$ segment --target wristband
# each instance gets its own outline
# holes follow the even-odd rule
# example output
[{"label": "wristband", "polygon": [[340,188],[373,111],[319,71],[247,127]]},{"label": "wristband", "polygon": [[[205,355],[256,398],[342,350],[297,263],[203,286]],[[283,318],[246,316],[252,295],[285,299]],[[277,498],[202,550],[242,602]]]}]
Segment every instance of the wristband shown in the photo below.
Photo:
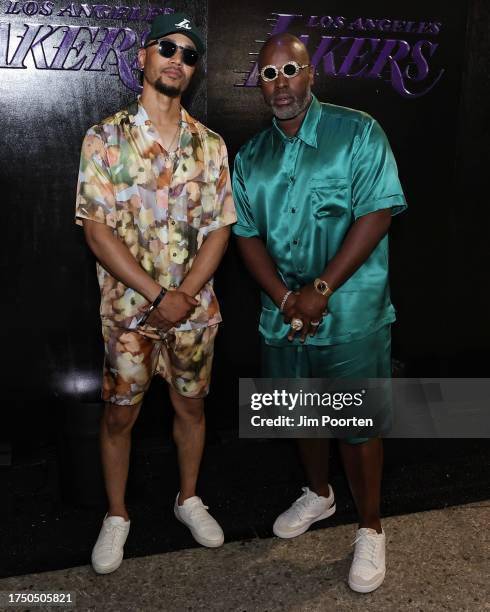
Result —
[{"label": "wristband", "polygon": [[150,306],[145,312],[142,317],[138,320],[137,325],[141,325],[145,324],[150,315],[156,307],[157,308],[166,293],[166,289],[162,287],[160,292]]},{"label": "wristband", "polygon": [[288,290],[285,294],[281,302],[280,307],[280,312],[283,312],[284,307],[289,296],[291,295],[292,291],[293,290]]}]

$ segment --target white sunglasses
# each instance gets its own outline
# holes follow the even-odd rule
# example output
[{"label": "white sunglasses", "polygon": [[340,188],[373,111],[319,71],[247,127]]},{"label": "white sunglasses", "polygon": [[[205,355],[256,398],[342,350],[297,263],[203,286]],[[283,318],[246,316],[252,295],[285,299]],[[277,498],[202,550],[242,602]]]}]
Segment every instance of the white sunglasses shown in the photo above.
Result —
[{"label": "white sunglasses", "polygon": [[267,65],[262,68],[259,73],[261,77],[265,82],[269,82],[275,80],[281,72],[287,79],[292,78],[296,76],[299,72],[301,70],[310,66],[309,64],[304,65],[300,65],[295,61],[287,61],[283,66],[279,68],[274,65]]}]

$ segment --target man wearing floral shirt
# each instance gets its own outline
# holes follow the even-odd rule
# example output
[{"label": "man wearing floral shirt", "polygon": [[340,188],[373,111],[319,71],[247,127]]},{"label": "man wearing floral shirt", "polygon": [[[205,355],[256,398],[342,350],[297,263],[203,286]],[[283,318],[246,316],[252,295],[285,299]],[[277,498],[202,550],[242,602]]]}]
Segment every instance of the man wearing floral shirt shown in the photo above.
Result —
[{"label": "man wearing floral shirt", "polygon": [[181,485],[174,507],[176,517],[189,527],[194,538],[204,546],[215,547],[223,543],[223,532],[195,492],[205,435],[203,397],[208,393],[214,341],[221,317],[211,279],[226,249],[231,225],[236,219],[232,198],[226,148],[220,136],[196,121],[181,106],[181,95],[189,83],[204,47],[200,34],[185,14],[159,15],[154,21],[145,47],[139,50],[138,59],[143,75],[143,91],[139,100],[88,130],[83,143],[77,193],[76,220],[84,229],[87,243],[95,255],[101,295],[101,316],[105,350],[103,385],[105,408],[101,424],[101,451],[109,507],[92,554],[92,564],[97,573],[110,573],[120,566],[130,523],[124,498],[129,464],[131,430],[152,377],[156,372],[167,380],[175,413],[173,434],[177,446]]}]

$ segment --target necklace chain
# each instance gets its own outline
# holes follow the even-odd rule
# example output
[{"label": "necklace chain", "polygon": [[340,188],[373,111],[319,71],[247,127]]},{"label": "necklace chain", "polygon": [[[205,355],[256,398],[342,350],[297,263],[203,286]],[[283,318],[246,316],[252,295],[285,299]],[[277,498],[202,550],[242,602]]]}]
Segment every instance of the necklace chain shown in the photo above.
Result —
[{"label": "necklace chain", "polygon": [[174,134],[172,139],[168,146],[167,151],[167,158],[169,158],[175,156],[177,150],[173,151],[172,152],[172,147],[176,139],[177,135],[180,131],[180,129],[182,122],[179,120],[178,124],[177,122],[177,127]]}]

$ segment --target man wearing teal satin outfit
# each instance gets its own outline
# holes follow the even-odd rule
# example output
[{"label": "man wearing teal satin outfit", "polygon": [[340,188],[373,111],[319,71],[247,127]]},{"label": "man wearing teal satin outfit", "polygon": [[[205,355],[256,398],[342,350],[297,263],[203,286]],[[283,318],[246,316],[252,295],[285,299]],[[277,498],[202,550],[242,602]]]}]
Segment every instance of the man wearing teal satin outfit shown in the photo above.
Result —
[{"label": "man wearing teal satin outfit", "polygon": [[[390,378],[391,374],[391,324],[396,320],[388,285],[388,231],[392,216],[407,208],[391,149],[381,126],[367,113],[319,102],[311,92],[314,74],[306,48],[296,37],[286,33],[269,38],[259,54],[260,85],[264,99],[274,114],[272,126],[258,134],[242,147],[236,158],[233,187],[238,220],[233,229],[244,261],[262,289],[262,309],[259,328],[262,338],[262,375],[273,378],[318,377]],[[385,573],[385,535],[380,523],[380,490],[382,467],[382,444],[380,438],[339,440],[342,458],[359,516],[359,526],[349,580],[352,590],[370,592],[382,584]],[[293,537],[305,532],[313,522],[324,519],[335,512],[334,493],[328,482],[328,440],[298,440],[299,451],[310,487],[274,522],[274,533],[281,537]]]}]

